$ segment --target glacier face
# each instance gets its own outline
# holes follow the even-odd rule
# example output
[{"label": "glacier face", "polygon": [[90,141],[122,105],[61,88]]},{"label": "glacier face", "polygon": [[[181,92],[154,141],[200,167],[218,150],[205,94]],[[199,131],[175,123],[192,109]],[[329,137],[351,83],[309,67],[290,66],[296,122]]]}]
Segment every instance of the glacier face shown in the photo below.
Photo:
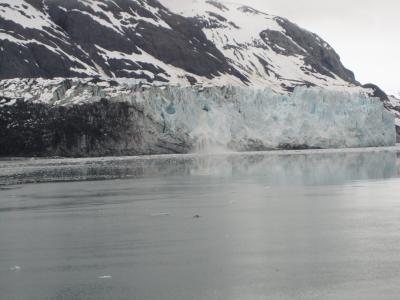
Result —
[{"label": "glacier face", "polygon": [[316,88],[297,87],[292,94],[280,94],[268,89],[236,87],[205,87],[153,86],[104,81],[75,79],[33,80],[10,80],[0,82],[0,146],[0,155],[94,156],[229,151],[251,151],[273,149],[332,148],[387,146],[394,145],[396,141],[395,118],[379,99],[371,97],[356,90],[349,92]]},{"label": "glacier face", "polygon": [[292,95],[280,95],[268,89],[259,89],[235,87],[195,89],[190,88],[166,87],[164,88],[155,88],[122,96],[121,100],[126,101],[142,110],[144,114],[163,124],[166,131],[183,133],[189,137],[194,150],[225,149],[238,151],[286,148],[333,148],[387,146],[396,144],[395,120],[393,114],[386,110],[380,100],[362,94],[332,91],[319,88],[296,88]]}]

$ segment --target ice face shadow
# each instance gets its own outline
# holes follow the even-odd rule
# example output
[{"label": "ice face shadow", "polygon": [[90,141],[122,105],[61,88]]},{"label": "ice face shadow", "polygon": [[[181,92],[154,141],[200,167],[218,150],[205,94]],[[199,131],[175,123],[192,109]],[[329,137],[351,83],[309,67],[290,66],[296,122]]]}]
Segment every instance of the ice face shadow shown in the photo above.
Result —
[{"label": "ice face shadow", "polygon": [[359,180],[373,180],[398,177],[399,171],[399,155],[394,152],[383,151],[379,152],[343,152],[331,153],[277,154],[265,153],[210,155],[168,156],[151,158],[147,157],[139,158],[80,159],[66,160],[60,159],[12,161],[5,162],[0,168],[0,185],[6,185],[28,183],[120,179],[127,178],[143,178],[179,176],[187,177],[206,176],[218,178],[247,177],[258,177],[265,183],[273,185],[286,185],[290,184],[305,185],[339,184]]}]

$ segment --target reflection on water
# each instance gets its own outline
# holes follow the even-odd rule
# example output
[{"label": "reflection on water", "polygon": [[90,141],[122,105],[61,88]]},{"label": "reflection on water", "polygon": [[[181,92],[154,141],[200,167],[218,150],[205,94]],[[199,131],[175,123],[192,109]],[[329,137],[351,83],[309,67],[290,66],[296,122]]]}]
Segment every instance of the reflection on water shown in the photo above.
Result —
[{"label": "reflection on water", "polygon": [[235,177],[250,176],[259,177],[271,184],[285,184],[289,182],[293,184],[334,184],[354,180],[389,178],[398,176],[399,164],[398,154],[394,151],[358,152],[313,152],[309,153],[306,151],[293,154],[265,153],[206,155],[192,155],[147,157],[88,159],[75,159],[24,160],[4,161],[0,163],[0,185],[35,182],[74,181],[112,179],[175,176],[204,176]]},{"label": "reflection on water", "polygon": [[[9,160],[0,161],[0,300],[158,300],[241,300],[263,300],[268,299],[295,300],[355,300],[398,299],[400,292],[400,199],[399,158],[395,151],[361,151],[320,151],[238,154],[207,156],[198,155],[128,158]],[[12,183],[43,182],[39,184],[12,185]]]}]

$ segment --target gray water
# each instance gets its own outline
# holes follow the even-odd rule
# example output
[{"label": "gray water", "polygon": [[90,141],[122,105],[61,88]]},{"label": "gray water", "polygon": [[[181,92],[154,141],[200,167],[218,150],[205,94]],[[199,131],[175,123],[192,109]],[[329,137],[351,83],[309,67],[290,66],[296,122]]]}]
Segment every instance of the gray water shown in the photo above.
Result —
[{"label": "gray water", "polygon": [[218,155],[100,159],[20,159],[0,161],[0,300],[149,299],[170,300],[207,299],[400,299],[400,158],[395,149],[384,151],[317,151]]}]

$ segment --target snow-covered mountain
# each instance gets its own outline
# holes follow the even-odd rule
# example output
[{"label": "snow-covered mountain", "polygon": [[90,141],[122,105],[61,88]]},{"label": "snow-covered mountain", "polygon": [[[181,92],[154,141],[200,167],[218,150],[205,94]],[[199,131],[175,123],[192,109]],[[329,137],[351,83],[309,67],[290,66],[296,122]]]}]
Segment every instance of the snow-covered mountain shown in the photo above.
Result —
[{"label": "snow-covered mountain", "polygon": [[197,83],[215,85],[230,84],[272,88],[277,91],[291,91],[295,86],[302,85],[311,86],[346,87],[358,85],[352,72],[346,69],[331,46],[316,35],[283,18],[269,15],[246,6],[209,0],[106,0],[0,0],[0,79],[23,77],[90,77],[95,76],[125,78],[132,78],[152,83],[190,84]]},{"label": "snow-covered mountain", "polygon": [[[211,0],[0,0],[0,155],[92,155],[190,152],[202,138],[205,129],[219,134],[213,140],[223,140],[233,150],[254,149],[313,147],[339,147],[393,144],[392,119],[386,114],[378,100],[369,101],[364,95],[378,97],[386,108],[400,115],[400,101],[387,95],[374,84],[360,85],[352,72],[344,67],[339,56],[329,44],[316,35],[283,18],[267,14],[246,6]],[[199,106],[194,97],[215,99],[214,105]],[[146,92],[153,86],[158,86],[150,102]],[[231,121],[221,125],[210,117],[218,117],[218,121],[231,117]],[[309,91],[295,92],[298,86],[316,88]],[[265,124],[270,124],[276,132],[277,136],[269,134]],[[318,130],[317,120],[322,121],[320,128],[334,128],[325,131]],[[169,86],[196,86],[187,90]],[[183,101],[185,97],[192,98],[191,107]],[[240,99],[240,95],[254,99],[246,104],[246,99]],[[194,119],[194,123],[186,117],[189,112]],[[213,131],[223,125],[224,132]],[[276,104],[276,99],[283,101],[282,106]],[[279,108],[280,116],[271,110]],[[231,91],[223,86],[236,86]],[[165,94],[164,89],[174,92]],[[296,116],[303,117],[294,122]],[[266,113],[257,113],[257,109]]]}]

